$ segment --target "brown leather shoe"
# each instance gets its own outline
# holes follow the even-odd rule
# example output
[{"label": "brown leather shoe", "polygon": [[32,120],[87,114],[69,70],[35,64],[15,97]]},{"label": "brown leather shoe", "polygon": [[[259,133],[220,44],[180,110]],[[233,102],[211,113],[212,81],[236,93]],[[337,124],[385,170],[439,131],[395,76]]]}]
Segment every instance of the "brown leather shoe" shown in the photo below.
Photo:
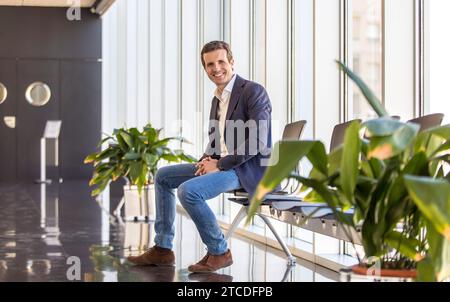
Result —
[{"label": "brown leather shoe", "polygon": [[145,266],[143,265],[166,266],[175,266],[175,256],[172,250],[166,249],[161,248],[157,246],[154,246],[147,251],[143,254],[139,256],[131,256],[127,257],[127,260],[136,265]]},{"label": "brown leather shoe", "polygon": [[212,255],[208,253],[204,258],[197,263],[188,267],[188,271],[196,273],[210,273],[229,266],[233,264],[232,255],[230,250],[222,255]]}]

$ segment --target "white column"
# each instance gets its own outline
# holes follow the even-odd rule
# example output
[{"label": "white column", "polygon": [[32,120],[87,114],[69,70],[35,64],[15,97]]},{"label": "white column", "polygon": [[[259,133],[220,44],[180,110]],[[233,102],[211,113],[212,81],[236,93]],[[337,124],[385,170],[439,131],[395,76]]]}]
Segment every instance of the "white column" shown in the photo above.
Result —
[{"label": "white column", "polygon": [[415,79],[414,74],[415,70],[414,66],[415,62],[414,44],[414,0],[397,0],[395,1],[384,1],[385,5],[385,25],[384,34],[385,38],[384,55],[384,98],[385,106],[390,115],[396,115],[401,116],[403,120],[412,119],[415,115],[414,109],[415,105],[414,85]]},{"label": "white column", "polygon": [[334,60],[340,59],[340,5],[339,1],[333,0],[316,0],[314,8],[315,13],[314,28],[314,50],[315,54],[314,63],[314,130],[315,138],[323,141],[329,143],[332,132],[334,126],[340,122],[340,81],[339,83],[340,73],[338,67]]}]

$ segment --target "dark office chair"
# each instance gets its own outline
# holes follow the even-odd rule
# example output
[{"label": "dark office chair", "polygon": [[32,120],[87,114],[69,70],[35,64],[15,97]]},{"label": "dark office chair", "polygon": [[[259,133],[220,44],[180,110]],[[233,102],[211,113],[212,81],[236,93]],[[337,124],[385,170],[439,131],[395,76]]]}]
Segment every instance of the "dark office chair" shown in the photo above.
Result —
[{"label": "dark office chair", "polygon": [[305,126],[307,122],[303,120],[304,121],[300,121],[289,124],[285,126],[282,137],[282,140],[298,140],[300,139],[303,132]]},{"label": "dark office chair", "polygon": [[346,122],[335,126],[333,131],[330,146],[330,152],[334,150],[344,143],[345,133],[347,129],[354,121],[358,121],[361,122],[361,120],[351,120],[353,121]]},{"label": "dark office chair", "polygon": [[438,113],[436,114],[432,114],[413,119],[408,121],[408,122],[412,123],[419,124],[421,128],[420,131],[425,131],[432,128],[437,127],[441,125],[444,118],[444,114]]}]

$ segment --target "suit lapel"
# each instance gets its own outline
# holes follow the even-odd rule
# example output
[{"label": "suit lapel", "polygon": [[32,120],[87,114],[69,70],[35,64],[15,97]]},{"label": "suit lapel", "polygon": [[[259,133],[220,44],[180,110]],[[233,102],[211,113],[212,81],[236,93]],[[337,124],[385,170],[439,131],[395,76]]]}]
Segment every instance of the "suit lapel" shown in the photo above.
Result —
[{"label": "suit lapel", "polygon": [[[246,81],[240,77],[241,76],[236,75],[235,83],[232,92],[230,99],[230,101],[227,112],[226,119],[227,121],[230,120],[231,116],[233,113],[238,103],[239,99],[242,94]],[[216,105],[217,107],[217,102]]]}]

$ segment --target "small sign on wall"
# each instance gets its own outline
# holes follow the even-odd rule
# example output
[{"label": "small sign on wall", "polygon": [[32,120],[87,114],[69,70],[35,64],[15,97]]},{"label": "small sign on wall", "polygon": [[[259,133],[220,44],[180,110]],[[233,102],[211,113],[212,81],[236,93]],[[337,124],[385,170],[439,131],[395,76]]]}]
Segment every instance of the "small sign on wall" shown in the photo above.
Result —
[{"label": "small sign on wall", "polygon": [[52,139],[56,139],[59,138],[62,121],[47,121],[44,133],[44,138]]}]

